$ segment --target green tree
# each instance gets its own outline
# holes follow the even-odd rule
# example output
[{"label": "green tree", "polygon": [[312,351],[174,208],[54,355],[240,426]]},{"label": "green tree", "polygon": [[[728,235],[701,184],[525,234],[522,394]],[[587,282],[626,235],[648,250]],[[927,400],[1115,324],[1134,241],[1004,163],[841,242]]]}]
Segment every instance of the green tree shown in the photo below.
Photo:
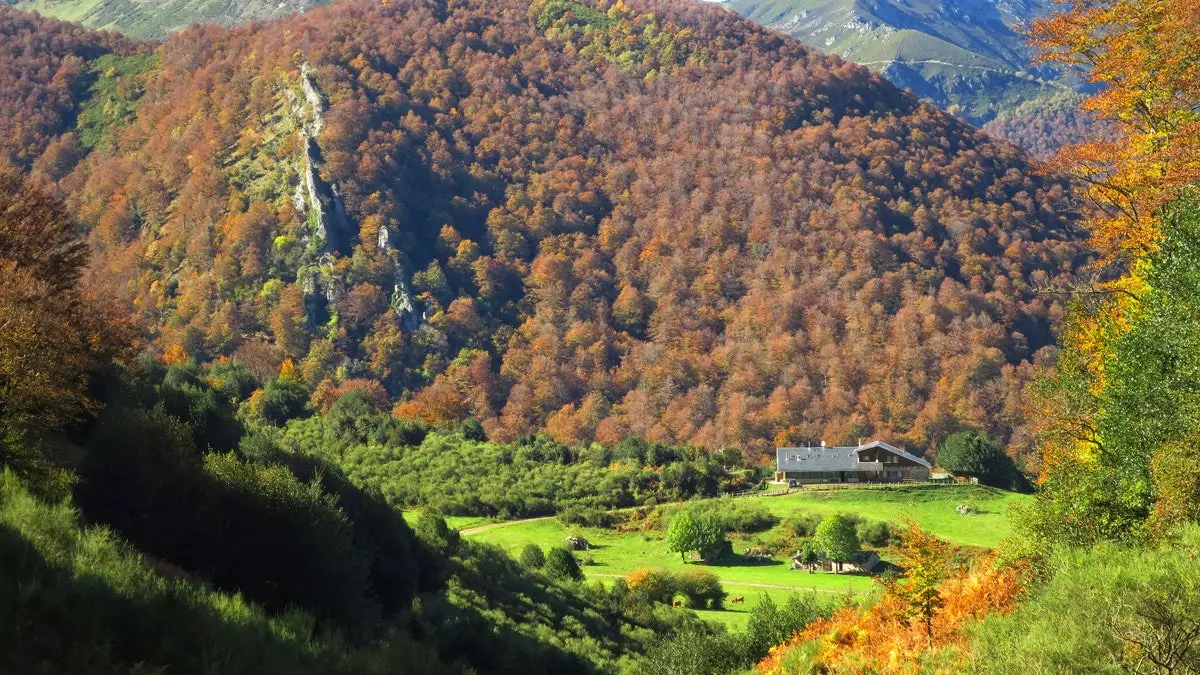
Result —
[{"label": "green tree", "polygon": [[257,403],[257,412],[262,420],[275,426],[281,426],[289,420],[297,418],[304,414],[309,396],[307,389],[302,382],[291,378],[280,377],[267,382]]},{"label": "green tree", "polygon": [[521,564],[530,569],[541,569],[546,563],[546,557],[540,546],[529,542],[523,549],[521,553],[520,560]]},{"label": "green tree", "polygon": [[584,576],[573,554],[565,548],[551,548],[546,557],[544,569],[552,579],[562,579],[581,580]]},{"label": "green tree", "polygon": [[812,566],[818,562],[819,557],[819,553],[816,547],[810,539],[802,542],[798,551],[797,556],[800,563],[808,567],[809,571],[812,572]]},{"label": "green tree", "polygon": [[815,546],[829,559],[839,563],[839,571],[841,564],[849,561],[860,549],[860,545],[856,531],[856,525],[854,519],[844,513],[835,513],[826,517],[817,528],[814,539]]},{"label": "green tree", "polygon": [[963,431],[952,435],[943,443],[937,455],[938,466],[956,475],[979,478],[980,483],[996,487],[1007,488],[1015,487],[1018,472],[1014,463],[1001,446],[987,436],[974,431]]},{"label": "green tree", "polygon": [[668,551],[679,552],[682,560],[686,561],[685,554],[690,551],[696,551],[702,554],[718,551],[724,543],[725,539],[724,529],[720,521],[710,514],[695,515],[688,510],[683,510],[673,517],[668,527],[667,537]]},{"label": "green tree", "polygon": [[686,551],[696,550],[695,545],[698,538],[698,530],[695,520],[689,511],[683,510],[673,517],[668,527],[667,536],[668,551],[680,553],[682,561],[686,561]]}]

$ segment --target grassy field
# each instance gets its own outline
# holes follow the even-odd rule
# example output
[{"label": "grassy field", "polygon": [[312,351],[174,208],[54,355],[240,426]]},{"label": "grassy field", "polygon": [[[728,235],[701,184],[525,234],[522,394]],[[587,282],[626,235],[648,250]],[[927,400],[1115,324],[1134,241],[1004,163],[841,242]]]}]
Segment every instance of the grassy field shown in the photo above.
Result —
[{"label": "grassy field", "polygon": [[[778,497],[748,497],[743,499],[760,503],[773,513],[783,518],[803,513],[823,514],[839,511],[857,514],[867,519],[898,522],[905,517],[913,518],[926,530],[953,543],[991,548],[996,546],[1011,532],[1007,511],[1010,505],[1031,500],[1029,496],[981,486],[965,485],[921,485],[832,490],[809,490]],[[963,516],[954,510],[960,504],[971,504],[980,511],[975,515]]]},{"label": "grassy field", "polygon": [[[744,497],[738,501],[757,502],[782,519],[807,513],[824,514],[839,511],[857,514],[869,519],[898,522],[905,516],[917,520],[925,529],[956,544],[985,547],[995,547],[1009,532],[1007,507],[1030,497],[977,486],[900,486],[893,488],[853,489],[830,491],[807,491],[772,497]],[[574,533],[588,538],[593,550],[579,554],[587,578],[609,580],[645,567],[682,571],[690,565],[666,550],[665,531],[619,533],[614,530],[565,526],[552,517],[502,524],[466,533],[473,538],[497,544],[517,557],[525,544],[534,543],[544,548],[560,545],[565,537]],[[700,613],[708,619],[723,621],[733,629],[745,624],[747,613],[764,591],[781,605],[792,592],[813,591],[824,594],[860,593],[874,586],[869,576],[792,571],[787,560],[753,563],[738,558],[732,563],[705,566],[720,577],[730,596],[743,595],[747,603],[730,607],[728,611]],[[735,552],[759,543],[769,535],[732,536]],[[978,515],[962,516],[954,509],[965,502],[979,509]],[[451,527],[474,527],[481,523],[461,524],[468,519],[450,519]]]}]

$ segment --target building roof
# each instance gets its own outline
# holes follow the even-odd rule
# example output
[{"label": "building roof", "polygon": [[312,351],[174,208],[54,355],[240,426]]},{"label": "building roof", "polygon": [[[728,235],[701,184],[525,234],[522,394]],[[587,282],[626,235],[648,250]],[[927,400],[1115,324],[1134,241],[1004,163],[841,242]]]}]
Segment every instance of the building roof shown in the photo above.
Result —
[{"label": "building roof", "polygon": [[885,468],[882,462],[860,462],[858,452],[878,448],[907,459],[923,467],[932,468],[930,463],[903,450],[882,441],[876,441],[863,445],[851,447],[802,447],[777,449],[777,471],[877,471]]}]

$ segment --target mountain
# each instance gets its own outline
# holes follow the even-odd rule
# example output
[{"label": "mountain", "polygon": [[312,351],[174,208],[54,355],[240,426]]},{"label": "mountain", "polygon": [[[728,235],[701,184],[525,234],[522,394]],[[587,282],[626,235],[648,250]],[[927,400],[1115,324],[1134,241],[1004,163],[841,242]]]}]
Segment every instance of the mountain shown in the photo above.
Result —
[{"label": "mountain", "polygon": [[[1043,158],[1059,147],[1095,130],[1090,117],[1078,110],[1083,79],[1054,67],[1034,67],[1020,27],[1051,11],[1053,0],[720,0],[726,6],[763,25],[785,33],[823,51],[834,53],[883,73],[888,79],[970,122]],[[328,0],[14,0],[17,7],[96,28],[117,30],[132,37],[158,39],[195,23],[235,26],[254,20],[268,20],[310,10]]]},{"label": "mountain", "polygon": [[780,443],[881,436],[926,449],[961,427],[979,427],[1022,449],[1022,391],[1046,356],[1063,307],[1037,289],[1064,280],[1083,260],[1062,181],[1036,174],[1017,150],[996,142],[860,67],[813,51],[719,8],[687,2],[642,1],[603,7],[560,1],[405,2],[344,2],[268,24],[190,29],[160,45],[60,46],[57,52],[19,48],[41,31],[78,31],[10,9],[0,14],[11,49],[12,85],[73,97],[56,118],[38,117],[0,90],[7,117],[29,117],[39,132],[0,140],[0,152],[66,201],[98,252],[92,276],[145,327],[155,346],[205,360],[232,357],[266,377],[290,357],[315,396],[365,381],[400,403],[396,413],[444,424],[474,416],[499,441],[542,430],[565,442],[643,438],[756,452]]},{"label": "mountain", "polygon": [[[1023,107],[1026,112],[1045,101],[1068,99],[1075,106],[1081,100],[1075,90],[1083,83],[1056,68],[1034,66],[1021,29],[1053,9],[1052,0],[729,0],[726,6],[755,21],[825,51],[834,53],[883,73],[889,79],[978,126]],[[1050,145],[1062,142],[1051,138]],[[1056,109],[1062,105],[1047,104]]]},{"label": "mountain", "polygon": [[10,3],[19,8],[67,21],[78,22],[88,27],[99,29],[113,29],[135,38],[163,38],[171,32],[195,23],[209,23],[230,26],[257,20],[273,19],[308,10],[320,3],[315,0],[16,0]]}]

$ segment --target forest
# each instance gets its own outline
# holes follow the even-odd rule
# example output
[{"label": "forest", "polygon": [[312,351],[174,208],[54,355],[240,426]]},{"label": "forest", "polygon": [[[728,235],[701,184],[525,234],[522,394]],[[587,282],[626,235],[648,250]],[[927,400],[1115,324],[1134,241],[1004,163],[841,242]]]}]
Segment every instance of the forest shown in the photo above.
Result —
[{"label": "forest", "polygon": [[[1034,457],[1023,402],[1037,371],[1053,360],[1053,332],[1064,316],[1063,296],[1055,293],[1087,260],[1063,179],[1033,173],[1026,158],[851,64],[823,56],[719,9],[695,3],[425,2],[395,4],[344,3],[278,22],[227,29],[199,26],[156,45],[87,33],[7,9],[1,16],[16,46],[56,30],[58,49],[13,48],[6,69],[31,93],[4,96],[29,131],[0,136],[0,149],[31,181],[65,202],[98,255],[89,275],[161,352],[177,349],[201,362],[234,357],[264,377],[291,357],[310,390],[376,386],[406,419],[453,425],[473,417],[499,442],[542,431],[560,442],[646,440],[757,453],[785,444],[888,436],[924,452],[963,428],[983,428],[1019,455]],[[56,95],[63,101],[55,118],[25,113]]]},{"label": "forest", "polygon": [[[1087,70],[1097,90],[1062,119],[1081,119],[1066,147],[1042,162],[963,124],[858,66],[815,52],[712,5],[676,0],[349,0],[269,23],[194,27],[148,43],[0,8],[0,491],[0,671],[20,673],[398,672],[777,673],[846,672],[1200,672],[1200,471],[1196,464],[1200,264],[1200,6],[1187,0],[1073,0],[1028,30],[1041,59]],[[985,455],[1003,468],[1003,486],[1034,490],[1003,516],[1013,535],[996,546],[959,545],[910,519],[891,524],[835,512],[795,522],[715,496],[761,488],[772,471],[765,450],[805,442],[853,443],[881,436],[920,455],[966,466]],[[841,564],[870,539],[888,556],[886,569],[852,594],[759,602],[739,629],[705,619],[726,597],[709,555],[733,555],[728,537],[782,527],[777,549],[816,545]],[[643,517],[665,534],[676,573],[649,569],[604,576],[570,539],[516,555],[450,524],[550,517],[564,526],[614,529]]]}]

